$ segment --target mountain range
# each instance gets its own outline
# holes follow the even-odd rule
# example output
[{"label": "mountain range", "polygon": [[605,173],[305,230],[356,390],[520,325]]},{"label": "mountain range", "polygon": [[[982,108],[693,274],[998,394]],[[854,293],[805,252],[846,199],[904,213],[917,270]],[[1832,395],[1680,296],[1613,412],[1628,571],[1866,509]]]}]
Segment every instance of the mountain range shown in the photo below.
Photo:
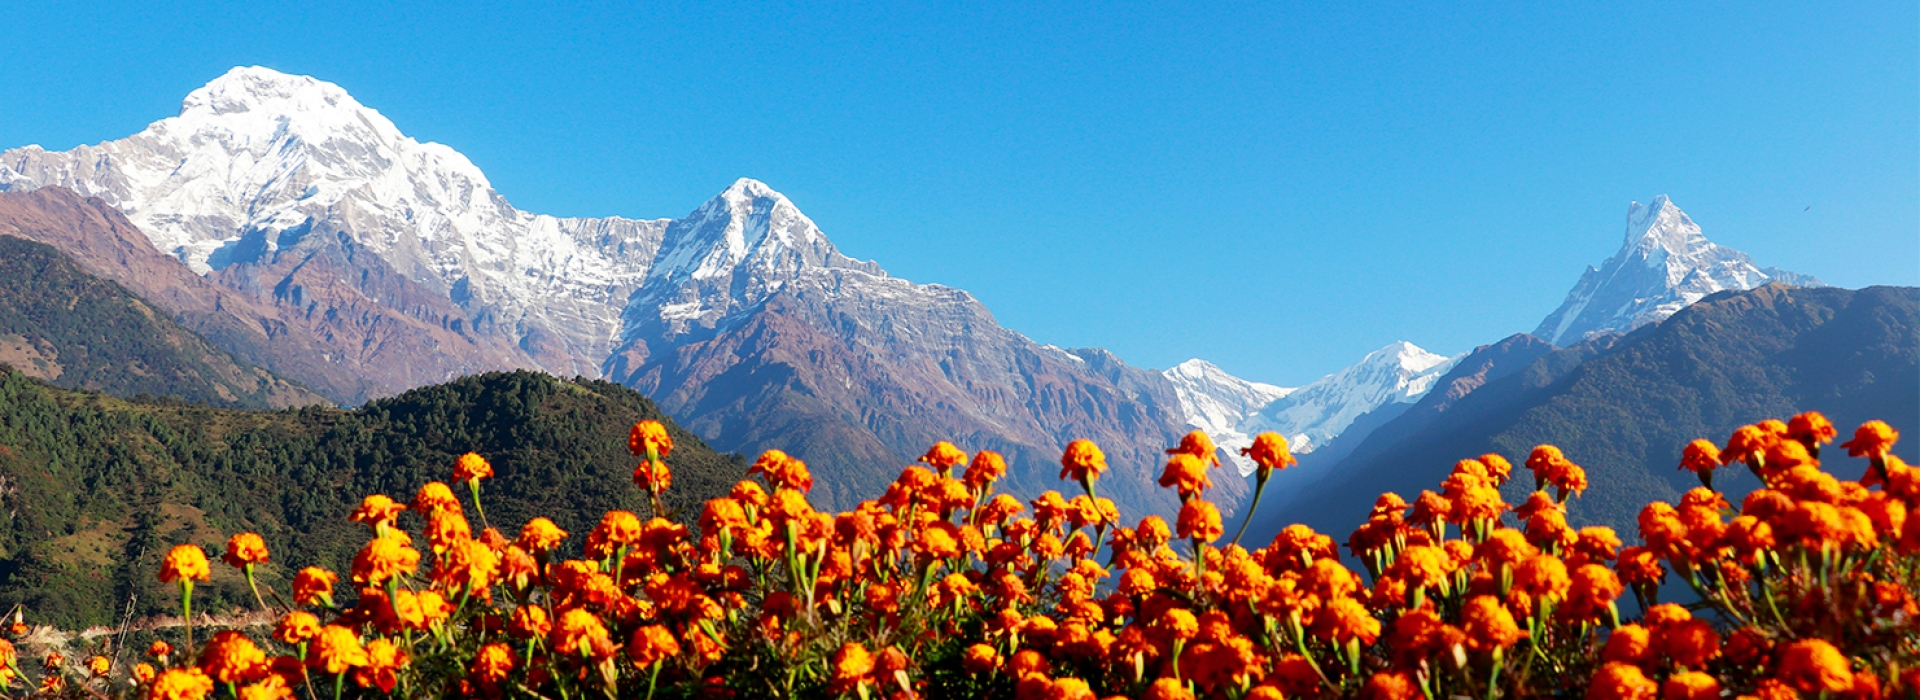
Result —
[{"label": "mountain range", "polygon": [[[0,152],[0,229],[59,247],[88,270],[133,291],[229,352],[348,406],[475,372],[521,368],[605,378],[640,390],[718,449],[749,453],[779,447],[815,464],[822,503],[843,508],[873,493],[936,439],[1009,456],[1009,487],[1030,494],[1060,486],[1053,466],[1066,441],[1085,436],[1104,446],[1114,466],[1102,490],[1129,508],[1169,513],[1178,502],[1152,484],[1166,447],[1195,426],[1210,431],[1243,474],[1252,467],[1234,452],[1266,429],[1284,432],[1307,459],[1291,478],[1304,483],[1459,372],[1461,361],[1397,341],[1318,381],[1294,389],[1241,379],[1197,359],[1162,372],[1129,365],[1102,349],[1058,349],[1004,327],[965,290],[892,278],[877,263],[844,256],[794,203],[764,183],[742,178],[680,219],[561,218],[516,210],[457,150],[408,138],[389,120],[331,83],[254,67],[234,69],[188,95],[179,113],[126,138],[54,153],[32,145]],[[1706,294],[1779,280],[1813,285],[1811,278],[1753,265],[1742,253],[1708,243],[1697,227],[1662,195],[1652,206],[1633,205],[1623,250],[1584,278],[1540,331],[1547,341],[1572,342],[1653,323]],[[1249,493],[1244,479],[1218,478],[1215,496],[1231,514]]]}]

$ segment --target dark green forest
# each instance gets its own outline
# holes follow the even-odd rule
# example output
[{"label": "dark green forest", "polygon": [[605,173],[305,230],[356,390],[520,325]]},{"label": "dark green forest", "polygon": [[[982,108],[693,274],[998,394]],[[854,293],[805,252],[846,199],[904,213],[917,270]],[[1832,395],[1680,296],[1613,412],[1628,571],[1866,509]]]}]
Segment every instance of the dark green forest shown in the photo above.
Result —
[{"label": "dark green forest", "polygon": [[321,396],[280,377],[241,362],[116,283],[94,276],[51,246],[11,236],[0,236],[0,360],[61,387],[101,391],[121,396],[145,395],[178,397],[193,402],[235,408],[271,408],[327,402]]},{"label": "dark green forest", "polygon": [[[259,573],[263,585],[281,590],[297,568],[315,564],[343,573],[366,536],[365,528],[345,519],[365,494],[382,493],[405,502],[427,481],[447,481],[456,457],[471,450],[491,460],[497,477],[483,483],[487,520],[511,538],[529,518],[544,514],[574,535],[568,542],[575,549],[603,512],[619,508],[649,516],[645,495],[630,481],[635,462],[626,449],[627,431],[637,420],[665,421],[677,446],[667,460],[675,475],[665,509],[690,522],[703,500],[723,494],[746,473],[743,457],[717,454],[631,389],[599,380],[564,380],[533,372],[491,373],[415,390],[353,410],[313,407],[267,412],[212,408],[170,399],[129,400],[53,387],[7,367],[0,367],[0,599],[0,609],[19,603],[31,619],[67,628],[116,622],[131,598],[137,616],[177,611],[178,590],[155,580],[156,565],[169,546],[196,542],[217,558],[230,534],[250,530],[263,534],[273,558]],[[239,573],[216,562],[213,582],[196,588],[195,609],[216,613],[255,607]],[[408,513],[401,525],[417,529],[421,522]]]}]

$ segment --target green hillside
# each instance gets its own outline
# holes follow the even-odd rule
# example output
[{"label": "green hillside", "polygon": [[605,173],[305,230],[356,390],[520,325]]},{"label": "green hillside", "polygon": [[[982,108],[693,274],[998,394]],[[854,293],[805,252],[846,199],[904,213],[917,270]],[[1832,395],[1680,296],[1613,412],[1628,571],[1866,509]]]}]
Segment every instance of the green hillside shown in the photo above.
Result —
[{"label": "green hillside", "polygon": [[235,359],[117,284],[92,275],[51,246],[11,236],[0,236],[0,361],[61,387],[103,391],[120,396],[149,395],[178,397],[191,402],[237,408],[273,408],[327,402],[320,395]]},{"label": "green hillside", "polygon": [[[1847,434],[1865,420],[1882,419],[1912,437],[1920,432],[1920,288],[1804,289],[1772,285],[1745,292],[1715,294],[1658,324],[1627,335],[1549,353],[1514,374],[1488,383],[1410,429],[1406,420],[1386,424],[1304,496],[1260,523],[1269,536],[1287,523],[1303,522],[1342,537],[1360,522],[1378,493],[1389,489],[1409,498],[1440,483],[1456,460],[1496,450],[1519,464],[1535,444],[1554,443],[1587,469],[1591,489],[1570,503],[1569,518],[1580,523],[1605,524],[1633,538],[1637,511],[1650,500],[1672,501],[1699,482],[1690,474],[1675,470],[1683,445],[1700,436],[1722,442],[1740,425],[1814,409],[1824,413]],[[1729,469],[1714,484],[1737,498],[1758,485],[1743,469]],[[1863,463],[1836,452],[1828,468],[1846,477],[1858,477]],[[1508,501],[1518,504],[1533,487],[1525,470],[1505,488]],[[1901,444],[1898,451],[1910,455],[1911,442]]]},{"label": "green hillside", "polygon": [[[695,519],[698,503],[723,493],[746,472],[743,459],[715,453],[632,390],[605,381],[560,379],[532,372],[492,373],[418,389],[350,411],[316,407],[260,412],[191,406],[176,400],[133,401],[51,387],[15,371],[0,371],[0,593],[0,609],[21,602],[34,618],[68,627],[113,621],[134,594],[139,614],[163,614],[178,603],[178,593],[153,578],[158,561],[172,543],[194,542],[217,554],[230,534],[248,529],[262,533],[273,554],[260,580],[283,591],[289,573],[311,563],[344,572],[366,532],[345,518],[365,494],[380,492],[405,501],[427,480],[447,480],[456,456],[471,449],[489,458],[498,475],[484,485],[490,523],[513,536],[528,518],[544,514],[572,533],[575,548],[604,511],[620,508],[648,514],[644,496],[629,480],[634,463],[625,446],[629,426],[643,418],[667,421],[676,444],[668,508]],[[214,582],[196,591],[195,609],[218,613],[252,601],[238,573],[216,563]],[[409,514],[401,524],[416,528],[421,524]]]}]

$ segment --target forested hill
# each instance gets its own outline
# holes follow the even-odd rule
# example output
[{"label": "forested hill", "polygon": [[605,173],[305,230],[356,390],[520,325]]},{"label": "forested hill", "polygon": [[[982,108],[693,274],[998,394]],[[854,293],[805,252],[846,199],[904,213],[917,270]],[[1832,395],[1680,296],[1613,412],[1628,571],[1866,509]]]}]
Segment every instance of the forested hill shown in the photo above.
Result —
[{"label": "forested hill", "polygon": [[[217,554],[235,531],[261,532],[273,553],[259,580],[283,592],[291,572],[313,563],[344,573],[366,530],[346,518],[364,495],[378,492],[406,502],[428,480],[448,481],[455,458],[469,450],[488,457],[498,476],[483,483],[488,521],[512,538],[530,517],[545,514],[574,535],[567,543],[575,549],[604,511],[621,508],[648,516],[644,494],[630,482],[634,461],[625,447],[629,427],[644,418],[665,421],[675,442],[668,506],[684,523],[698,519],[698,503],[726,492],[746,472],[743,458],[715,453],[698,438],[675,425],[642,395],[613,383],[524,372],[479,375],[415,390],[350,411],[318,407],[262,412],[192,406],[175,400],[133,401],[55,388],[13,370],[0,370],[0,611],[17,602],[36,620],[68,626],[109,623],[137,593],[137,615],[177,613],[178,592],[154,579],[157,564],[168,546],[189,541]],[[215,562],[213,583],[195,589],[195,611],[224,612],[239,606],[254,607],[238,572]],[[409,513],[400,523],[413,530],[422,523]]]},{"label": "forested hill", "polygon": [[114,282],[95,277],[52,246],[0,234],[0,362],[63,387],[103,391],[122,396],[141,394],[179,397],[193,402],[240,408],[274,408],[327,402],[324,397],[234,358]]}]

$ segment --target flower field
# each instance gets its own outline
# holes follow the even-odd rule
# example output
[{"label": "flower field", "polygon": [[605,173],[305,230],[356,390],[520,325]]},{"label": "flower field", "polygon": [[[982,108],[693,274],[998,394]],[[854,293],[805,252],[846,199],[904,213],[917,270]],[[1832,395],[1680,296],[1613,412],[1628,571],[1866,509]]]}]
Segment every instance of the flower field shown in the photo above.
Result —
[{"label": "flower field", "polygon": [[[1000,455],[936,444],[878,497],[844,513],[815,511],[807,465],[776,450],[760,455],[747,479],[685,524],[658,515],[672,480],[672,441],[658,422],[633,428],[634,482],[651,496],[655,516],[610,511],[589,533],[566,533],[548,519],[489,524],[484,493],[493,468],[479,454],[460,457],[446,482],[426,483],[406,502],[371,494],[351,516],[370,536],[347,572],[302,568],[284,592],[256,583],[253,569],[273,556],[259,534],[234,534],[218,564],[196,545],[174,546],[156,575],[178,585],[184,620],[145,649],[27,659],[0,639],[0,679],[12,695],[169,698],[512,697],[541,698],[823,697],[1032,698],[1524,698],[1910,698],[1920,686],[1920,608],[1914,600],[1920,521],[1905,517],[1920,495],[1920,475],[1889,451],[1899,435],[1878,420],[1860,426],[1844,444],[1824,417],[1811,413],[1740,428],[1724,445],[1697,440],[1677,460],[1703,483],[1675,503],[1647,503],[1634,534],[1568,525],[1565,502],[1589,488],[1583,469],[1553,446],[1536,447],[1518,467],[1495,453],[1459,461],[1438,490],[1380,497],[1365,523],[1343,542],[1296,524],[1257,548],[1226,532],[1206,494],[1218,462],[1211,439],[1195,431],[1169,450],[1161,482],[1184,502],[1176,520],[1128,519],[1098,493],[1106,458],[1091,441],[1072,442],[1060,461],[1064,488],[1026,502],[994,489],[1007,467]],[[192,590],[216,565],[239,568],[275,625],[217,630],[193,625]],[[1247,449],[1260,488],[1294,461],[1282,436],[1268,432]],[[1734,504],[1711,486],[1719,469],[1748,469],[1766,485]],[[1843,482],[1821,468],[1822,451],[1869,461],[1865,478]],[[1512,478],[1531,479],[1537,490],[1524,503],[1506,504],[1498,487]],[[1664,583],[1690,588],[1686,600],[1660,601]]]}]

